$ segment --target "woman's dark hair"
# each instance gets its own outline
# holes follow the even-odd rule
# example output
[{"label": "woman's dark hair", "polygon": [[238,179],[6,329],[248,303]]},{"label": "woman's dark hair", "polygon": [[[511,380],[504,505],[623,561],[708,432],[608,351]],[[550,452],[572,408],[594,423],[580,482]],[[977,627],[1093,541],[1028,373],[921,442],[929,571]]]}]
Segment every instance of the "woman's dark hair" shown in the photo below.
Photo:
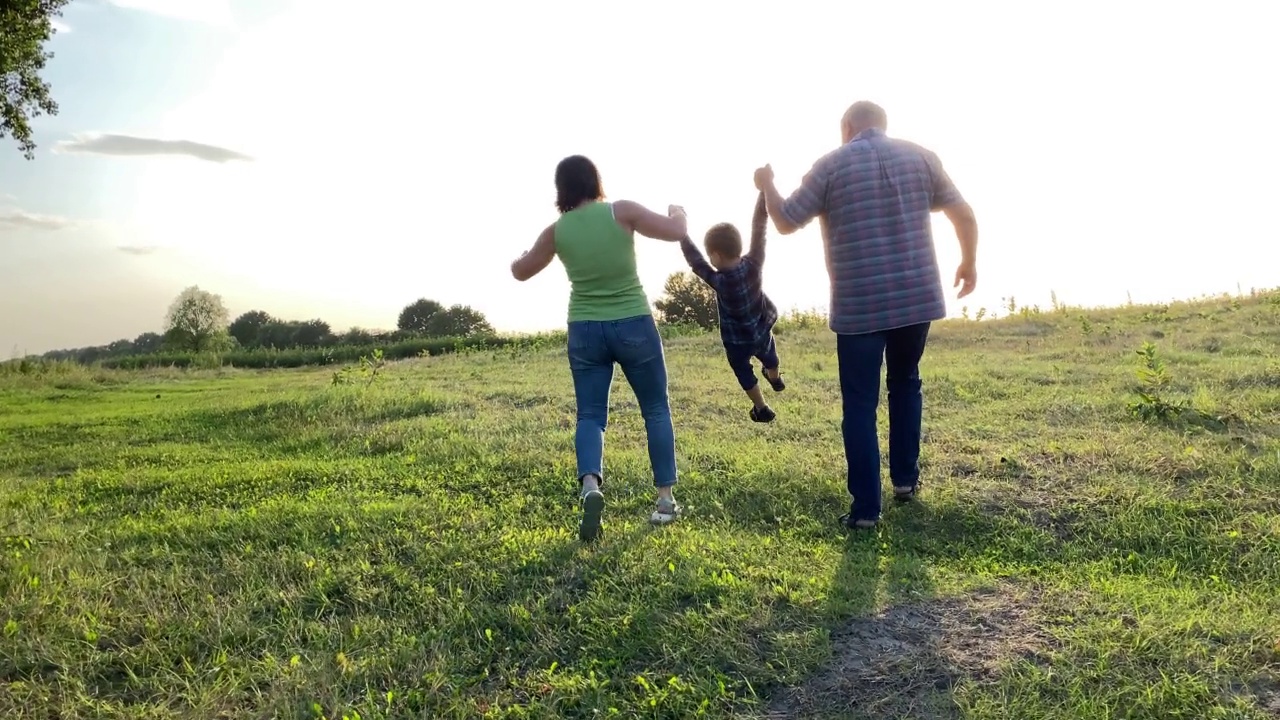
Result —
[{"label": "woman's dark hair", "polygon": [[599,174],[595,165],[585,156],[575,155],[564,158],[557,166],[555,173],[555,182],[557,194],[556,205],[560,213],[567,213],[585,201],[604,199],[604,193]]}]

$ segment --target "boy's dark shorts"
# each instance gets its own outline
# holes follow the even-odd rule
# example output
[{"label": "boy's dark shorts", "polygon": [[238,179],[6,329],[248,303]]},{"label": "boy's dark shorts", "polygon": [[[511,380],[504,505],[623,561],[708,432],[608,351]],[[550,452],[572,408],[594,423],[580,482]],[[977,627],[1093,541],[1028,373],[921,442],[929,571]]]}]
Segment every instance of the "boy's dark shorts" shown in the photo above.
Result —
[{"label": "boy's dark shorts", "polygon": [[751,362],[753,358],[760,360],[764,368],[771,370],[778,368],[780,363],[773,335],[772,333],[758,345],[741,345],[737,344],[725,345],[726,355],[730,366],[744,391],[749,391],[758,385],[758,379],[755,373]]}]

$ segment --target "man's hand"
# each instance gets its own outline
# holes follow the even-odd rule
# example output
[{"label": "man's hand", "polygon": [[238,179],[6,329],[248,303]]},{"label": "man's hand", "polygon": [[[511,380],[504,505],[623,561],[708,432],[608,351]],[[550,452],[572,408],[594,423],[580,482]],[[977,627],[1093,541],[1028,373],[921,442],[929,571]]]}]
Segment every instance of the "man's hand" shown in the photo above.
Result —
[{"label": "man's hand", "polygon": [[683,207],[676,205],[669,205],[668,211],[668,215],[671,217],[683,216],[687,217],[686,213]]},{"label": "man's hand", "polygon": [[754,172],[754,181],[756,189],[763,192],[768,186],[772,185],[774,178],[774,174],[771,165],[767,164]]},{"label": "man's hand", "polygon": [[972,263],[961,263],[956,272],[954,287],[961,287],[960,291],[956,298],[963,298],[972,293],[976,286],[977,280],[977,276],[976,265]]},{"label": "man's hand", "polygon": [[955,286],[963,286],[958,297],[963,298],[972,292],[977,283],[976,257],[978,238],[978,229],[974,213],[968,203],[961,200],[940,208],[954,227],[960,246],[961,263],[956,273]]}]

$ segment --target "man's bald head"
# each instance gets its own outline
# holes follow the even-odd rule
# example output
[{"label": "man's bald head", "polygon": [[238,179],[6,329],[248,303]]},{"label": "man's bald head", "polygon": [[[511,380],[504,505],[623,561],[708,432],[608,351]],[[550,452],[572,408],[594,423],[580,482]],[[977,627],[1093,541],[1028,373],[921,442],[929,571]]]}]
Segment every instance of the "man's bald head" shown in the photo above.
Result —
[{"label": "man's bald head", "polygon": [[875,128],[883,131],[887,129],[887,115],[884,109],[871,101],[864,100],[856,102],[847,109],[841,121],[842,140],[847,143],[860,133],[868,129]]}]

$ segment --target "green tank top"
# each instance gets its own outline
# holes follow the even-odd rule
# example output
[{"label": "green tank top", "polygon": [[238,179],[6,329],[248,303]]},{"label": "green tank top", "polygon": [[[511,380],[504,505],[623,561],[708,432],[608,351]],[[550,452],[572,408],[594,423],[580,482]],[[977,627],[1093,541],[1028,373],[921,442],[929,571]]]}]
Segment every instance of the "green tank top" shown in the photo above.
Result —
[{"label": "green tank top", "polygon": [[594,202],[563,214],[555,225],[555,249],[571,283],[568,322],[588,320],[600,321],[615,320],[651,314],[648,300],[638,276],[633,236],[615,221],[610,203]]}]

